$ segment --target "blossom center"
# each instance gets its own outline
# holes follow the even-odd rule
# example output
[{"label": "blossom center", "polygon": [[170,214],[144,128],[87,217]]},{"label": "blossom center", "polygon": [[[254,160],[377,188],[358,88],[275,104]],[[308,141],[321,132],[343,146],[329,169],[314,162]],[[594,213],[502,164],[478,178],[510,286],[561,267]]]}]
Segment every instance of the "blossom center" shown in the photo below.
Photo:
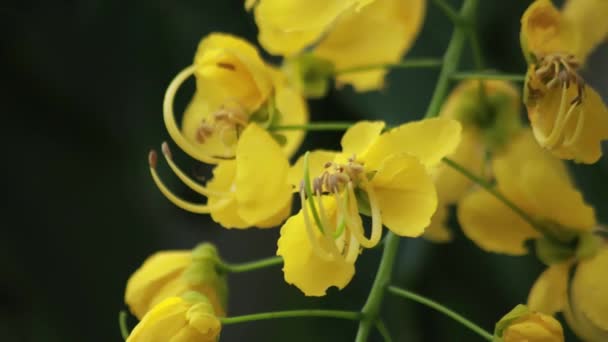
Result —
[{"label": "blossom center", "polygon": [[241,105],[234,103],[236,104],[227,104],[223,105],[208,118],[203,118],[196,133],[196,140],[202,144],[209,140],[212,136],[217,135],[224,146],[228,148],[233,148],[241,131],[248,125],[248,117]]}]

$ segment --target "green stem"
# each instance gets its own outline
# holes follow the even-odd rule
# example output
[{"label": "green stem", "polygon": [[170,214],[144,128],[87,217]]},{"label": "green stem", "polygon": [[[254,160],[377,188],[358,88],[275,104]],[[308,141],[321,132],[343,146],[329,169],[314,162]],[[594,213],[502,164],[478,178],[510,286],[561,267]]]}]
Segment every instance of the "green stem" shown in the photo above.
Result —
[{"label": "green stem", "polygon": [[392,342],[392,338],[383,320],[379,319],[378,319],[376,323],[376,327],[383,338],[385,342]]},{"label": "green stem", "polygon": [[[447,94],[449,87],[450,76],[457,70],[462,54],[467,32],[467,25],[457,25],[455,28],[443,58],[443,65],[432,97],[424,118],[430,118],[435,117],[439,114],[440,108]],[[460,11],[459,16],[465,20],[472,18],[479,4],[479,0],[465,0]]]},{"label": "green stem", "polygon": [[130,333],[127,324],[127,313],[124,309],[119,312],[119,326],[121,334],[123,340],[127,340],[128,337]]},{"label": "green stem", "polygon": [[270,131],[293,130],[319,131],[345,131],[355,123],[353,122],[311,122],[311,123],[300,125],[284,125],[272,126],[267,129]]},{"label": "green stem", "polygon": [[442,161],[450,167],[483,188],[518,215],[535,229],[548,238],[555,238],[550,232],[541,225],[531,216],[496,189],[497,188],[481,177],[477,176],[467,169],[458,163],[446,157],[444,157]]},{"label": "green stem", "polygon": [[273,257],[269,257],[264,259],[248,262],[237,264],[230,264],[222,262],[218,263],[217,268],[221,271],[228,273],[235,273],[246,272],[260,269],[273,266],[282,264],[283,262],[282,258],[278,256]]},{"label": "green stem", "polygon": [[454,73],[449,77],[453,80],[498,80],[518,82],[525,82],[525,75],[519,74],[494,73],[488,72],[457,72],[459,73]]},{"label": "green stem", "polygon": [[281,311],[261,313],[237,316],[232,317],[220,318],[222,325],[226,325],[249,322],[254,321],[274,319],[287,318],[310,317],[323,317],[350,320],[354,320],[356,321],[361,319],[361,315],[359,312],[335,310],[289,310],[287,311]]},{"label": "green stem", "polygon": [[460,16],[456,10],[449,4],[444,0],[433,0],[433,3],[451,20],[453,24],[457,26],[462,24],[465,22],[464,18]]},{"label": "green stem", "polygon": [[421,68],[436,68],[441,66],[443,62],[441,59],[433,58],[421,58],[417,59],[412,59],[406,60],[402,62],[396,63],[382,63],[366,65],[358,66],[337,70],[333,73],[336,75],[339,75],[358,72],[374,70],[381,69],[398,69]]},{"label": "green stem", "polygon": [[366,342],[372,328],[377,322],[383,298],[386,288],[390,282],[393,267],[397,253],[399,244],[399,237],[388,231],[385,241],[383,252],[376,276],[366,302],[362,309],[363,318],[360,322],[355,342]]},{"label": "green stem", "polygon": [[493,335],[461,315],[432,300],[417,294],[395,286],[388,286],[388,292],[401,297],[412,300],[442,313],[460,323],[490,342],[493,340]]}]

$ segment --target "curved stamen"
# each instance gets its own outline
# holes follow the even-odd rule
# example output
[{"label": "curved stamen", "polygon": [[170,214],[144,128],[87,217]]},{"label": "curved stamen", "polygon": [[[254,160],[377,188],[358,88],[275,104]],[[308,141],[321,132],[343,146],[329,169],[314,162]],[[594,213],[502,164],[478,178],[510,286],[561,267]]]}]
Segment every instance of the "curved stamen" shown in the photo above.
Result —
[{"label": "curved stamen", "polygon": [[155,151],[151,151],[149,155],[149,162],[151,175],[156,185],[167,199],[177,206],[192,213],[203,214],[211,213],[213,211],[223,209],[235,199],[232,197],[220,201],[214,205],[206,205],[189,202],[178,197],[169,190],[162,181],[156,171],[157,155]]},{"label": "curved stamen", "polygon": [[347,186],[349,199],[351,205],[349,207],[348,215],[346,215],[347,225],[358,241],[361,245],[366,248],[371,248],[378,244],[364,236],[364,231],[361,219],[358,212],[356,196],[353,187],[352,182],[349,182]]},{"label": "curved stamen", "polygon": [[355,262],[359,254],[360,245],[358,239],[353,235],[355,234],[348,234],[349,242],[347,245],[347,249],[344,257],[346,262],[353,263]]},{"label": "curved stamen", "polygon": [[567,115],[565,107],[567,102],[566,98],[567,88],[565,85],[562,87],[562,91],[558,113],[550,133],[544,137],[538,137],[540,141],[541,145],[551,148],[556,144],[561,136],[561,134],[565,125],[565,119]]},{"label": "curved stamen", "polygon": [[192,65],[179,72],[170,83],[165,93],[163,104],[163,119],[168,132],[171,137],[182,150],[192,157],[202,162],[210,164],[216,164],[225,159],[223,159],[205,154],[184,137],[179,128],[176,122],[173,108],[173,104],[176,93],[181,85],[193,74],[196,66]]},{"label": "curved stamen", "polygon": [[304,223],[307,235],[313,251],[317,256],[327,261],[331,261],[335,257],[331,253],[327,253],[322,247],[319,243],[317,239],[309,217],[308,208],[305,191],[302,187],[299,192],[302,209],[301,210],[303,215]]},{"label": "curved stamen", "polygon": [[338,213],[336,216],[336,229],[333,236],[335,240],[336,239],[341,236],[342,236],[346,226],[346,221],[345,216],[348,197],[346,195],[342,198],[338,192],[334,192],[335,199],[338,206]]},{"label": "curved stamen", "polygon": [[196,182],[186,175],[175,163],[172,158],[172,154],[167,143],[163,142],[161,146],[162,151],[166,161],[172,170],[183,183],[191,189],[196,192],[202,195],[207,196],[212,196],[223,197],[230,196],[230,192],[222,192],[211,190],[207,188]]},{"label": "curved stamen", "polygon": [[372,225],[370,241],[373,246],[377,245],[381,238],[382,232],[382,219],[378,201],[377,197],[374,190],[372,186],[366,186],[364,190],[366,191],[369,199],[370,207],[371,211]]},{"label": "curved stamen", "polygon": [[[579,110],[578,115],[576,126],[574,133],[569,137],[565,137],[563,144],[564,146],[569,147],[573,145],[579,140],[582,135],[584,125],[585,121],[585,116],[582,110]],[[577,105],[573,105],[574,108]]]}]

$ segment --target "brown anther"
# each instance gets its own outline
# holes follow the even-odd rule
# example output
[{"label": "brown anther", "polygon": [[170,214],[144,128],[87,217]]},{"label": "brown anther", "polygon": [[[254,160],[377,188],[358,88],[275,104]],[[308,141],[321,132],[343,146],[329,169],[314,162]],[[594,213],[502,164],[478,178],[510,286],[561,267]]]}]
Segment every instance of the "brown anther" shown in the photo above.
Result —
[{"label": "brown anther", "polygon": [[332,166],[333,164],[333,162],[327,162],[324,164],[324,168],[326,169]]},{"label": "brown anther", "polygon": [[230,63],[222,62],[218,62],[216,65],[221,68],[230,70],[232,71],[236,70],[236,66]]},{"label": "brown anther", "polygon": [[158,160],[158,158],[157,154],[155,150],[151,150],[148,155],[148,162],[150,167],[152,168],[156,168]]},{"label": "brown anther", "polygon": [[320,194],[323,192],[323,181],[321,177],[317,177],[312,180],[312,184],[313,192],[315,195]]},{"label": "brown anther", "polygon": [[213,134],[214,130],[213,126],[210,125],[204,122],[203,122],[198,129],[196,133],[196,139],[199,143],[203,143]]},{"label": "brown anther", "polygon": [[161,145],[161,148],[162,152],[168,159],[172,159],[172,154],[168,145],[167,142],[163,142]]}]

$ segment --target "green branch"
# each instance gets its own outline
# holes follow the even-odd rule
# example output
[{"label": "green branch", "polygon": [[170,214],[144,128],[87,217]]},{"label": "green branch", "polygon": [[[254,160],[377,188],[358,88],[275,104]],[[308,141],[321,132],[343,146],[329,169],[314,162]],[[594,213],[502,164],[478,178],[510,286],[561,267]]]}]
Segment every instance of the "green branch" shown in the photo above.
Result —
[{"label": "green branch", "polygon": [[276,256],[254,261],[237,264],[231,264],[220,262],[217,265],[218,270],[228,273],[235,273],[246,272],[261,269],[278,265],[283,263],[282,257]]},{"label": "green branch", "polygon": [[220,318],[222,325],[226,325],[263,320],[288,318],[311,317],[323,317],[350,320],[354,320],[356,321],[361,319],[361,315],[359,312],[335,310],[289,310],[287,311],[281,311],[261,313],[237,316],[232,317]]},{"label": "green branch", "polygon": [[398,287],[392,286],[388,286],[388,292],[397,296],[415,301],[444,314],[465,326],[485,339],[489,341],[493,341],[493,335],[461,315],[434,301],[425,297]]},{"label": "green branch", "polygon": [[388,231],[385,241],[383,253],[381,259],[375,279],[365,304],[362,310],[363,318],[360,322],[355,342],[366,342],[372,328],[377,322],[385,291],[390,281],[393,267],[397,253],[399,244],[399,237]]},{"label": "green branch", "polygon": [[490,72],[456,72],[458,73],[453,73],[450,77],[451,80],[498,80],[518,82],[525,82],[525,75],[519,74],[494,73]]},{"label": "green branch", "polygon": [[385,324],[383,320],[379,319],[378,319],[376,323],[376,327],[383,338],[385,342],[392,342],[393,340],[388,329]]},{"label": "green branch", "polygon": [[333,74],[338,75],[381,69],[399,69],[422,68],[436,68],[441,66],[443,62],[441,59],[433,58],[422,58],[416,59],[412,58],[398,63],[382,63],[358,66],[337,70]]},{"label": "green branch", "polygon": [[356,123],[352,122],[311,122],[311,123],[299,125],[282,125],[272,126],[267,129],[270,131],[296,130],[317,131],[344,131]]}]

